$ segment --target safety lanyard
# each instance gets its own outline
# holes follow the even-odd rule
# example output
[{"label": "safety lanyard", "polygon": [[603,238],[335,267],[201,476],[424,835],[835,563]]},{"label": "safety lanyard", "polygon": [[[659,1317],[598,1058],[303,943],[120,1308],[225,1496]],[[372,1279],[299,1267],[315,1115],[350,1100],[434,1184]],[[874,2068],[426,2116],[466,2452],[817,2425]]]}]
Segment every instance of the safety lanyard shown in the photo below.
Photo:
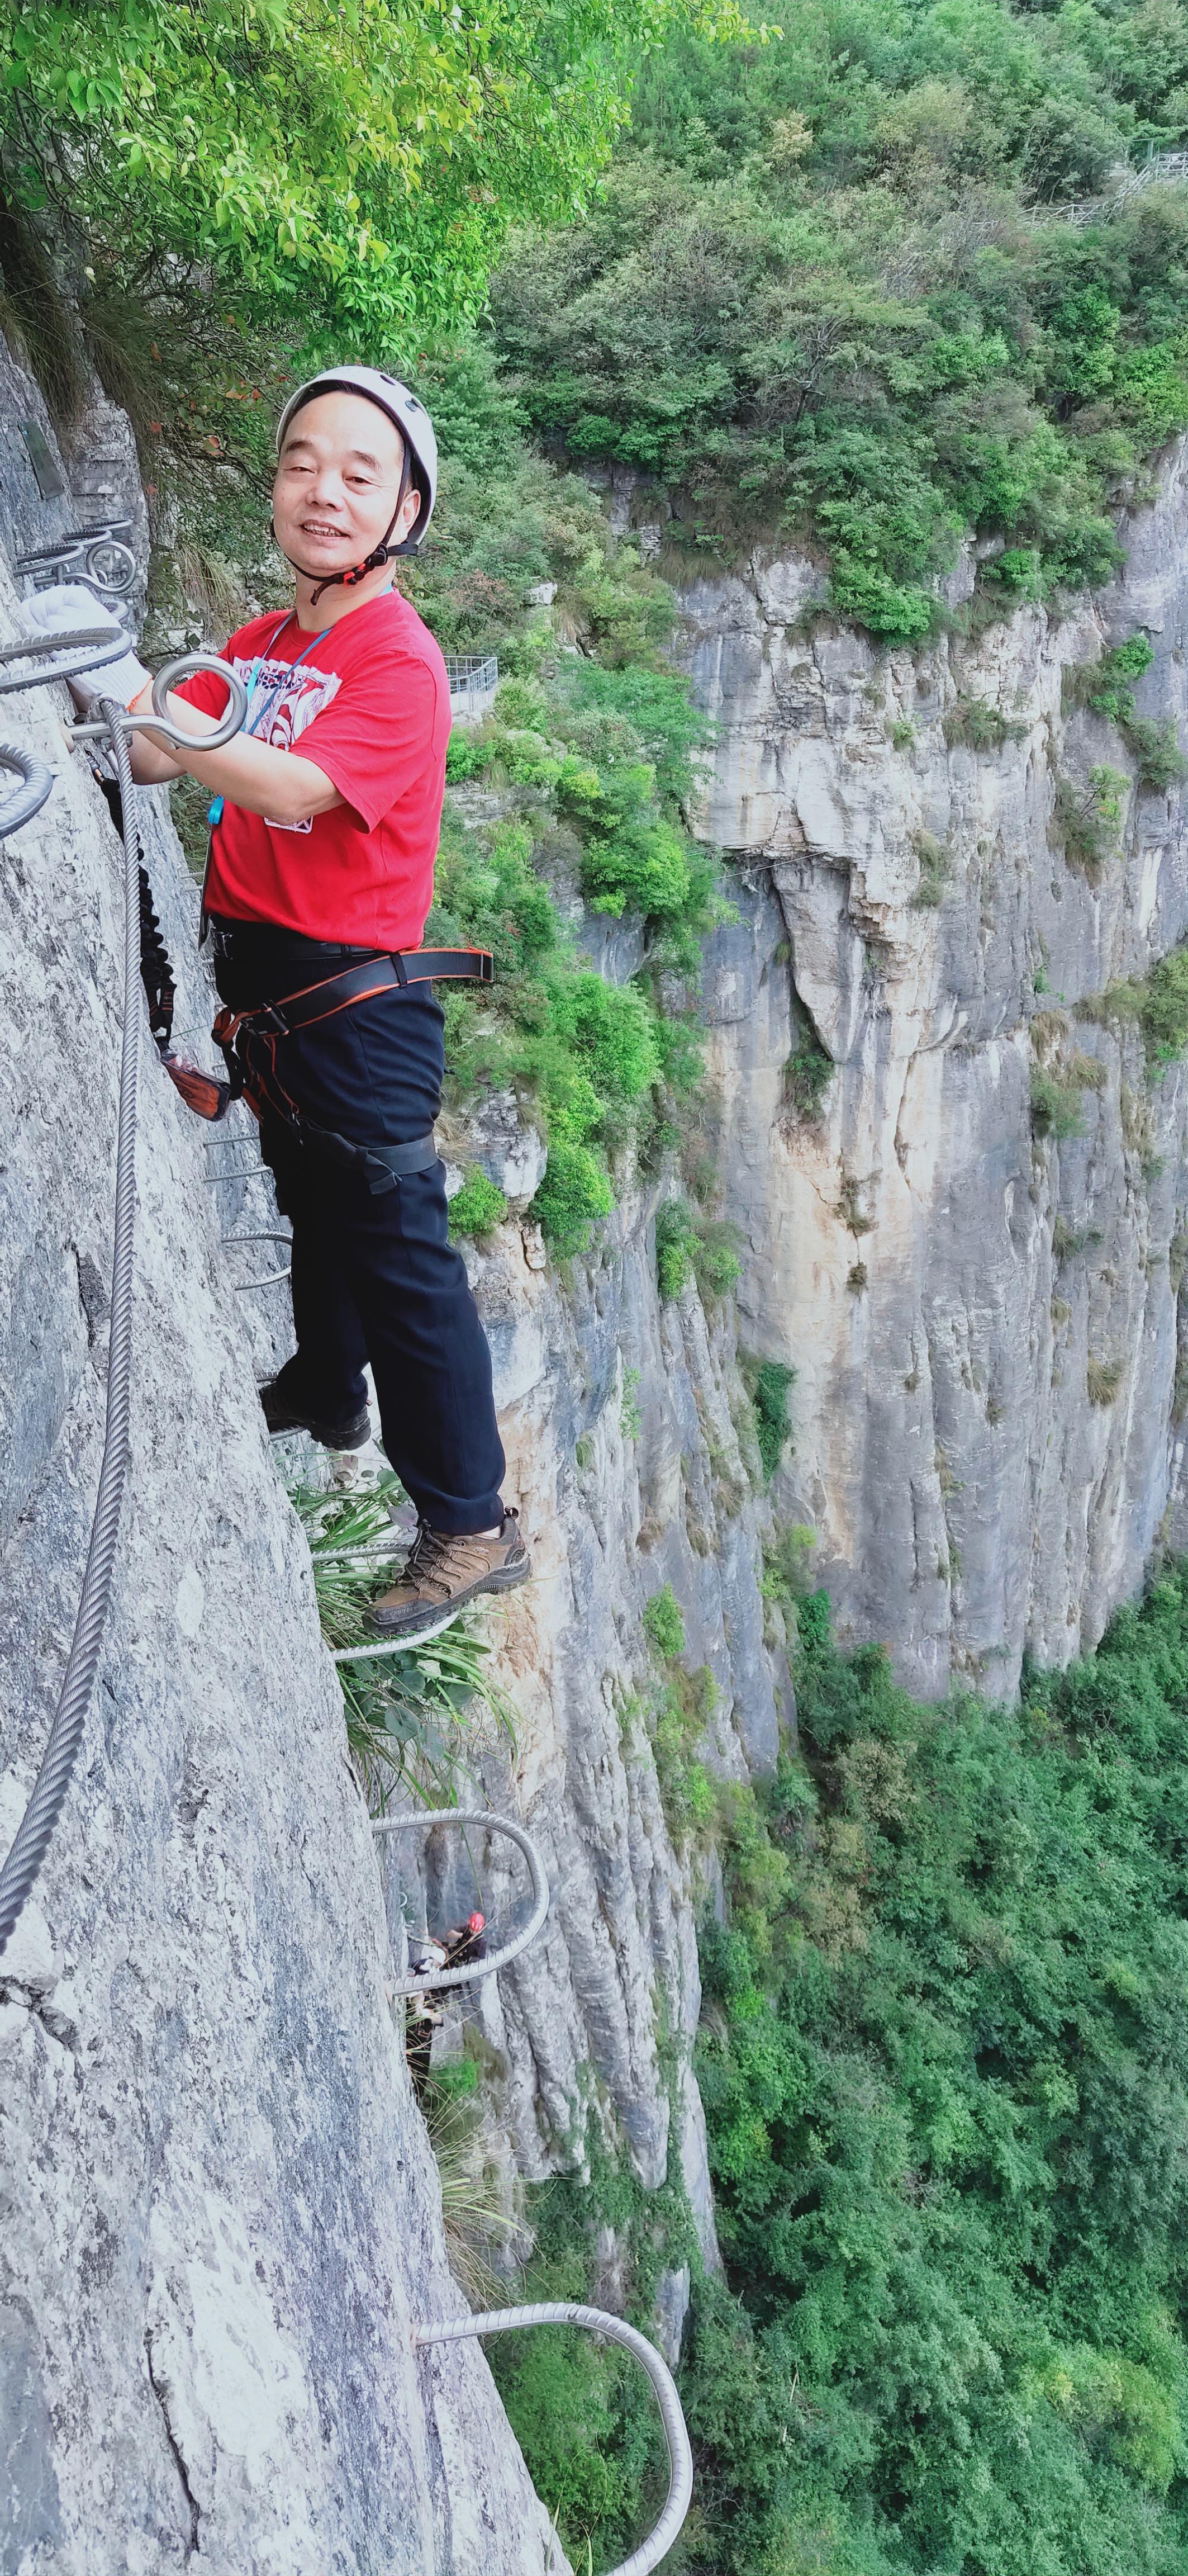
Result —
[{"label": "safety lanyard", "polygon": [[[283,616],[252,664],[247,683],[247,705],[241,729],[243,733],[250,734],[252,705],[262,667],[294,612],[289,611]],[[207,812],[207,823],[213,831],[221,821],[226,799],[220,794],[212,799]],[[332,630],[328,627],[320,632],[304,650],[312,651]]]}]

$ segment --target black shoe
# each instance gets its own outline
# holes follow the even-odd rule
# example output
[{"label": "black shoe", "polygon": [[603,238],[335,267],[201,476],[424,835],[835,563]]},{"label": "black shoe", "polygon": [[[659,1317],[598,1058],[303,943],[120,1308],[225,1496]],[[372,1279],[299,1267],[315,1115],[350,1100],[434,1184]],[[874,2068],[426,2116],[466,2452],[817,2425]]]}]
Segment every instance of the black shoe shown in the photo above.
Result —
[{"label": "black shoe", "polygon": [[282,1389],[279,1378],[260,1386],[259,1394],[268,1430],[271,1436],[302,1429],[315,1440],[333,1451],[348,1452],[361,1449],[371,1437],[370,1413],[366,1405],[355,1415],[337,1424],[327,1423],[294,1409]]}]

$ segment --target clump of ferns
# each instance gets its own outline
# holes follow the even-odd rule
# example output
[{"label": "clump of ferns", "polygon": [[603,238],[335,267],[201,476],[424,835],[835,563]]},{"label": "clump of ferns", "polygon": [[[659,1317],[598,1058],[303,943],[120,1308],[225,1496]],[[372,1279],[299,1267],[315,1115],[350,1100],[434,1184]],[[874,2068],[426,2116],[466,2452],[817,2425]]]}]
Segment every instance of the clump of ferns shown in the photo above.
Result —
[{"label": "clump of ferns", "polygon": [[[499,1748],[515,1751],[515,1711],[490,1671],[491,1647],[477,1631],[474,1614],[462,1613],[442,1635],[336,1667],[342,1692],[348,1748],[373,1812],[381,1814],[398,1786],[428,1805],[455,1803],[458,1777],[470,1774],[477,1756]],[[392,1582],[393,1564],[405,1544],[392,1524],[392,1507],[401,1494],[396,1478],[389,1473],[368,1491],[339,1497],[298,1486],[291,1495],[309,1542],[321,1631],[331,1649],[368,1643],[371,1603]]]}]

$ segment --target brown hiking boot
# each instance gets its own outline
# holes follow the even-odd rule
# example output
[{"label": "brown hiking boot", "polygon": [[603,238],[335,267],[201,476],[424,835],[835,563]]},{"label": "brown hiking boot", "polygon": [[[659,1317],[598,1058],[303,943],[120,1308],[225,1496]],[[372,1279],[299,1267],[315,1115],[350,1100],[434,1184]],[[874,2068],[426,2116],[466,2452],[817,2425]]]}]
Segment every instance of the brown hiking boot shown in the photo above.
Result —
[{"label": "brown hiking boot", "polygon": [[509,1508],[497,1533],[455,1536],[435,1532],[422,1521],[399,1583],[371,1604],[370,1615],[374,1627],[385,1636],[415,1636],[427,1628],[437,1628],[479,1593],[507,1591],[529,1578],[532,1566],[518,1528],[518,1514]]}]

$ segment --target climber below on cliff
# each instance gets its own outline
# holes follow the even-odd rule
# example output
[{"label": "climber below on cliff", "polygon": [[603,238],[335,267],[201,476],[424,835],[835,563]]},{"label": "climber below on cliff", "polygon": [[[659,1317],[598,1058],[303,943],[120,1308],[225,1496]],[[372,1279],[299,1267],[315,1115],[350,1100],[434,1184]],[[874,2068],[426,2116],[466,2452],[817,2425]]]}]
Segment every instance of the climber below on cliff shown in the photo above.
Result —
[{"label": "climber below on cliff", "polygon": [[[432,426],[416,395],[382,371],[349,365],[322,373],[291,396],[278,426],[272,531],[295,576],[294,606],[239,628],[225,649],[250,691],[244,731],[210,755],[160,748],[143,732],[131,737],[134,775],[147,784],[189,773],[211,792],[211,840],[204,890],[223,1011],[219,1030],[260,1120],[261,1148],[292,1226],[292,1296],[297,1352],[261,1393],[270,1430],[302,1428],[336,1451],[361,1447],[370,1434],[363,1364],[372,1363],[385,1451],[418,1509],[418,1530],[400,1580],[373,1605],[378,1629],[413,1636],[478,1593],[511,1589],[531,1572],[515,1514],[500,1497],[505,1462],[494,1411],[490,1354],[459,1253],[448,1239],[444,1173],[432,1135],[443,1072],[443,1016],[428,978],[484,972],[475,952],[420,950],[432,892],[450,716],[448,678],[438,644],[394,585],[394,558],[421,543],[435,503],[437,452]],[[195,730],[194,710],[214,721],[226,698],[218,678],[203,673],[170,694],[178,722]]]},{"label": "climber below on cliff", "polygon": [[[410,1953],[410,1966],[414,1974],[430,1974],[437,1970],[477,1964],[486,1957],[485,1917],[476,1910],[463,1923],[450,1927],[442,1937],[426,1934]],[[449,1990],[429,1988],[409,1999],[406,2026],[406,2055],[418,2103],[422,2101],[430,2077],[434,2034],[444,2019],[439,1996]]]}]

